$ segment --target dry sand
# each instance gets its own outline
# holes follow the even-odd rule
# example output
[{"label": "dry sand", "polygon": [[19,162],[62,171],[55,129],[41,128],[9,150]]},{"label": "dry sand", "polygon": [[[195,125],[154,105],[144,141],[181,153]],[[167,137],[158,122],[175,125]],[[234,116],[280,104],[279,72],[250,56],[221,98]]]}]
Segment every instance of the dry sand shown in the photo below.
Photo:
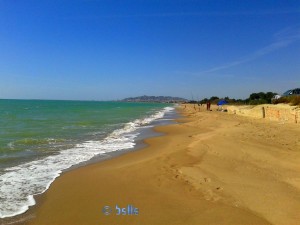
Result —
[{"label": "dry sand", "polygon": [[[216,111],[210,112],[205,111],[203,106],[200,113],[190,105],[180,110],[185,117],[180,123],[156,128],[157,131],[167,134],[146,140],[150,147],[137,151],[128,153],[110,160],[80,168],[66,173],[56,180],[48,191],[43,195],[39,205],[31,214],[35,217],[26,223],[32,225],[118,225],[124,224],[131,225],[137,224],[142,225],[186,225],[193,224],[197,225],[222,224],[270,224],[295,225],[300,224],[300,130],[299,126],[292,124],[283,124],[264,120],[247,118]],[[108,217],[102,213],[102,207],[107,206],[115,207],[117,203],[121,208],[131,204],[139,210],[139,215],[115,215],[114,211]]]}]

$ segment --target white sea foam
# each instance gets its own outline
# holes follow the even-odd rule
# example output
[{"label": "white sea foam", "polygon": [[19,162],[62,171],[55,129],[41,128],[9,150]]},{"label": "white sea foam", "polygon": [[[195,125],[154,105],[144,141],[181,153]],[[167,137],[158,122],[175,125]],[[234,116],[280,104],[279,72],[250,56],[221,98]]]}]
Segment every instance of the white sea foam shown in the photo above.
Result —
[{"label": "white sea foam", "polygon": [[0,218],[12,217],[13,216],[24,213],[31,206],[35,204],[34,195],[40,194],[46,191],[54,180],[65,170],[76,164],[89,160],[95,156],[110,152],[133,148],[136,145],[134,141],[138,134],[137,129],[148,124],[157,119],[163,118],[164,114],[173,110],[175,108],[167,107],[162,110],[144,119],[138,119],[132,122],[125,124],[123,128],[114,131],[106,138],[100,141],[88,141],[77,145],[73,148],[61,151],[60,153],[38,160],[30,162],[6,169],[4,174],[0,176]]}]

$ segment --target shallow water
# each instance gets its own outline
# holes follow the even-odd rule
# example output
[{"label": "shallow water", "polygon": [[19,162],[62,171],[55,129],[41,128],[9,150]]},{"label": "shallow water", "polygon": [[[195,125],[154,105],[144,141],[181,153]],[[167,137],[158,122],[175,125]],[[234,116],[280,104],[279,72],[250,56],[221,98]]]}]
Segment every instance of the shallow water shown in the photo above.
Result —
[{"label": "shallow water", "polygon": [[10,217],[25,212],[30,206],[35,204],[33,196],[42,193],[48,189],[50,185],[65,169],[91,159],[96,156],[100,157],[110,152],[119,151],[132,148],[136,145],[136,140],[142,129],[153,125],[160,119],[170,119],[166,116],[175,109],[171,105],[146,103],[103,102],[57,101],[16,100],[0,100],[0,207],[0,218]]}]

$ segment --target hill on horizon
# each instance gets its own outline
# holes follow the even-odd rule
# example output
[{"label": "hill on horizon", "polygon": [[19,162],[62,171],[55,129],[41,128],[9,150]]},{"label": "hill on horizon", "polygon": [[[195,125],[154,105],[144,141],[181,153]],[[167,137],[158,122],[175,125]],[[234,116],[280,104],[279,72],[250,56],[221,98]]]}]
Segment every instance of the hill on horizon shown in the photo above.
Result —
[{"label": "hill on horizon", "polygon": [[186,99],[178,97],[164,96],[151,96],[143,95],[145,96],[132,97],[126,98],[121,101],[130,102],[155,102],[166,103],[183,102],[187,101]]}]

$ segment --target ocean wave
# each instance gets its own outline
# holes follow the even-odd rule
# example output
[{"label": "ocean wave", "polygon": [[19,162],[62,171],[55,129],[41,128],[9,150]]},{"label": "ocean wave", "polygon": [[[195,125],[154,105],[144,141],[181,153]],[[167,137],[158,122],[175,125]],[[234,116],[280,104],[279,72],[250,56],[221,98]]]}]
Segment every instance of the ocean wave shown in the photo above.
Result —
[{"label": "ocean wave", "polygon": [[41,139],[33,138],[25,138],[9,143],[8,146],[11,147],[17,145],[27,145],[31,146],[38,145],[49,144],[53,144],[62,142],[66,141],[65,139],[61,139],[47,138],[39,138]]},{"label": "ocean wave", "polygon": [[41,148],[39,147],[53,145],[59,146],[58,145],[67,141],[66,139],[60,138],[23,138],[25,139],[21,139],[10,142],[6,145],[8,150],[17,152],[21,149],[25,147],[27,148],[26,151],[31,150],[35,150],[33,149],[39,148],[39,151],[41,151]]},{"label": "ocean wave", "polygon": [[[100,141],[88,141],[77,145],[73,148],[62,151],[55,155],[52,155],[42,159],[26,163],[6,169],[4,174],[0,175],[0,218],[12,217],[13,216],[24,213],[31,206],[35,204],[34,196],[45,192],[56,178],[65,170],[72,166],[91,159],[95,156],[115,151],[133,148],[135,145],[135,139],[138,135],[137,129],[143,127],[148,126],[153,121],[164,117],[165,113],[172,111],[175,108],[167,107],[162,110],[144,119],[138,119],[128,123],[122,128],[114,131],[104,139]],[[30,140],[31,144],[35,144],[35,140]]]}]

